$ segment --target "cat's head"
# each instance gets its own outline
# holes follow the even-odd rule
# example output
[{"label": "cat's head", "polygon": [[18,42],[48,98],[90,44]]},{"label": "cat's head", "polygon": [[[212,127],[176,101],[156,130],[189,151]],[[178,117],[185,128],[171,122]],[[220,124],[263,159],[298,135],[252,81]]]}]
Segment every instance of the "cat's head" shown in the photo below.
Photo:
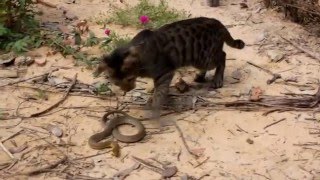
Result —
[{"label": "cat's head", "polygon": [[98,67],[94,73],[97,76],[101,74],[103,72],[105,72],[109,78],[110,82],[121,88],[121,90],[122,90],[126,92],[130,91],[135,88],[136,84],[137,73],[139,69],[139,53],[138,46],[128,46],[126,47],[120,47],[115,49],[114,51],[107,55],[104,55]]}]

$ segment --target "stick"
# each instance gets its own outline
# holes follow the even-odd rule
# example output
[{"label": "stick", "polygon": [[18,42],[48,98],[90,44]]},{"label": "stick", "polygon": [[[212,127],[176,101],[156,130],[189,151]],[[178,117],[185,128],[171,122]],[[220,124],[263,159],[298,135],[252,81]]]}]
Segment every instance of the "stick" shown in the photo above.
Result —
[{"label": "stick", "polygon": [[268,125],[263,128],[266,129],[270,127],[283,121],[287,119],[286,118],[282,118],[284,119],[281,119]]},{"label": "stick", "polygon": [[189,147],[186,142],[185,138],[184,137],[181,129],[175,121],[174,124],[174,125],[178,131],[182,140],[184,145],[189,153],[197,158],[198,156],[199,158],[199,155],[191,151]]},{"label": "stick", "polygon": [[67,156],[64,156],[63,158],[51,164],[49,164],[45,166],[32,170],[24,172],[20,173],[22,174],[18,173],[17,175],[26,175],[30,176],[40,174],[46,172],[51,169],[55,168],[56,167],[60,164],[61,164],[68,160]]},{"label": "stick", "polygon": [[76,83],[77,79],[77,74],[75,74],[75,75],[72,82],[71,83],[71,84],[64,95],[59,101],[48,108],[44,110],[37,113],[32,114],[30,117],[35,117],[43,114],[48,112],[59,105],[60,104],[65,100],[73,87]]},{"label": "stick", "polygon": [[38,3],[51,8],[56,8],[57,6],[53,4],[48,2],[44,2],[43,0],[37,0],[37,4]]},{"label": "stick", "polygon": [[162,174],[163,170],[163,169],[160,168],[151,164],[148,162],[140,158],[133,156],[132,157],[132,158],[141,164],[142,164],[147,167],[151,170],[160,174]]},{"label": "stick", "polygon": [[280,74],[271,72],[270,70],[263,68],[251,62],[247,61],[248,64],[253,66],[259,69],[264,71],[269,74],[273,76],[271,79],[267,80],[267,84],[271,84],[277,80],[277,79],[281,79],[282,78]]},{"label": "stick", "polygon": [[56,71],[60,69],[57,68],[55,69],[54,69],[49,72],[48,72],[38,75],[27,78],[22,79],[12,82],[6,83],[8,84],[0,85],[0,87],[4,87],[4,86],[16,84],[18,83],[27,81],[33,79],[44,76],[46,76],[51,73]]},{"label": "stick", "polygon": [[210,157],[208,157],[203,161],[198,164],[199,165],[194,166],[194,168],[196,168],[202,165],[210,159]]},{"label": "stick", "polygon": [[3,150],[4,152],[8,154],[8,155],[11,159],[15,159],[15,158],[11,152],[3,145],[2,141],[0,141],[0,146]]},{"label": "stick", "polygon": [[319,54],[315,55],[315,53],[308,50],[300,46],[294,42],[291,41],[281,36],[280,37],[292,45],[296,48],[302,51],[312,57],[320,62],[320,59]]},{"label": "stick", "polygon": [[140,167],[140,163],[135,163],[134,165],[126,169],[120,171],[113,175],[114,180],[115,179],[119,178],[120,179],[124,179],[128,176],[129,176],[131,172],[132,172]]},{"label": "stick", "polygon": [[8,140],[19,134],[20,134],[21,131],[22,133],[23,129],[20,129],[19,131],[3,139],[1,139],[2,144],[3,143]]}]

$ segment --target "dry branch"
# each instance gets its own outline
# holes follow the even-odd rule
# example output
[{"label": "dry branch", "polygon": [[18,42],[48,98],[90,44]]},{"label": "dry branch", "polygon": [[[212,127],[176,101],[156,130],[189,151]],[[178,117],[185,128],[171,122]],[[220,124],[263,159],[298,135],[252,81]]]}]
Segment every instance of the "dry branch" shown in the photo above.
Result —
[{"label": "dry branch", "polygon": [[58,166],[58,165],[63,163],[68,160],[67,156],[64,156],[63,158],[51,164],[49,164],[45,166],[32,170],[25,172],[19,173],[16,175],[25,175],[30,176],[39,174],[47,172],[52,169]]},{"label": "dry branch", "polygon": [[175,121],[174,125],[178,131],[182,140],[184,145],[189,153],[195,157],[198,158],[199,156],[199,155],[190,150],[190,149],[187,143],[186,142],[185,138],[184,137],[181,129]]},{"label": "dry branch", "polygon": [[60,70],[57,68],[55,69],[54,69],[48,72],[38,75],[33,76],[28,78],[21,79],[16,81],[10,82],[6,84],[2,85],[0,85],[0,87],[3,87],[8,85],[12,85],[23,82],[33,79],[45,76],[47,76],[53,72],[58,71],[56,70]]},{"label": "dry branch", "polygon": [[292,45],[296,48],[300,50],[301,51],[302,51],[310,56],[320,62],[320,55],[317,53],[312,52],[300,46],[296,43],[289,40],[281,36],[280,37]]},{"label": "dry branch", "polygon": [[64,95],[60,100],[48,108],[44,110],[37,113],[32,114],[30,117],[36,117],[43,114],[48,112],[59,105],[60,104],[66,99],[74,85],[76,84],[77,78],[77,74],[75,74],[75,75],[72,82]]}]

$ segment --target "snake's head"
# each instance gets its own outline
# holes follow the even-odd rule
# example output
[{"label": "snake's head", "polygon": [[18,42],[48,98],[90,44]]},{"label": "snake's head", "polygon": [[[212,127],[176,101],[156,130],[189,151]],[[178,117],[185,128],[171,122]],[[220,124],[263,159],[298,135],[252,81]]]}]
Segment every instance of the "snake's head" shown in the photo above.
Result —
[{"label": "snake's head", "polygon": [[115,141],[114,140],[111,144],[112,151],[112,155],[116,157],[119,157],[120,155],[120,148],[119,144]]}]

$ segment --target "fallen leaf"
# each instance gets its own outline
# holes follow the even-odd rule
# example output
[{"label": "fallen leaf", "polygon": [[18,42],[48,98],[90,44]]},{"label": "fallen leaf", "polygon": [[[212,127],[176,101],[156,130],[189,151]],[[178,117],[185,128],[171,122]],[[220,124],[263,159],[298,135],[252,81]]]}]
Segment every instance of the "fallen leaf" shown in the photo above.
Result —
[{"label": "fallen leaf", "polygon": [[46,129],[50,132],[57,137],[61,137],[63,133],[62,129],[60,128],[56,125],[49,124]]},{"label": "fallen leaf", "polygon": [[207,148],[198,148],[194,149],[191,149],[191,151],[199,156],[201,156],[203,154],[206,149]]},{"label": "fallen leaf", "polygon": [[163,176],[161,177],[168,178],[169,178],[173,176],[177,173],[178,170],[176,166],[171,166],[169,167],[165,167],[161,174]]},{"label": "fallen leaf", "polygon": [[231,73],[233,74],[231,75],[233,79],[240,80],[242,76],[241,71],[238,69],[237,69]]},{"label": "fallen leaf", "polygon": [[43,66],[46,64],[46,58],[39,58],[35,59],[35,62],[37,65],[42,67]]},{"label": "fallen leaf", "polygon": [[248,5],[245,3],[241,2],[240,4],[240,8],[243,9],[248,8]]},{"label": "fallen leaf", "polygon": [[249,144],[253,144],[255,142],[249,138],[245,141]]},{"label": "fallen leaf", "polygon": [[284,58],[284,53],[280,51],[276,50],[271,50],[267,52],[268,57],[270,58],[272,62],[278,62]]},{"label": "fallen leaf", "polygon": [[263,93],[263,92],[260,87],[253,87],[250,91],[250,95],[249,99],[252,101],[258,101],[262,98],[260,97]]},{"label": "fallen leaf", "polygon": [[27,143],[24,143],[24,144],[18,147],[13,147],[8,149],[12,154],[19,153],[26,149],[27,147],[28,149],[28,147]]}]

